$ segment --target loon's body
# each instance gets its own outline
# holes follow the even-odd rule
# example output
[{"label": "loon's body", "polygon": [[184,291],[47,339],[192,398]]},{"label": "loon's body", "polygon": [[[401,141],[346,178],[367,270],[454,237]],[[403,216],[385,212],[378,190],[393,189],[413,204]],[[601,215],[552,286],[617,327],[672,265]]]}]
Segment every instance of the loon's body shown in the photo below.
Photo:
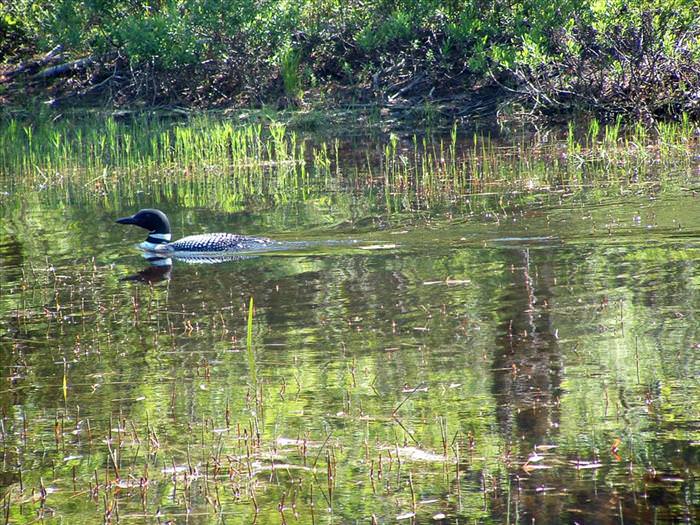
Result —
[{"label": "loon's body", "polygon": [[137,225],[149,231],[148,238],[138,246],[145,251],[161,254],[184,253],[202,253],[225,252],[254,251],[269,247],[273,242],[268,238],[254,237],[225,233],[217,233],[188,236],[171,243],[171,232],[168,217],[162,212],[155,209],[144,209],[131,216],[118,219],[116,223]]}]

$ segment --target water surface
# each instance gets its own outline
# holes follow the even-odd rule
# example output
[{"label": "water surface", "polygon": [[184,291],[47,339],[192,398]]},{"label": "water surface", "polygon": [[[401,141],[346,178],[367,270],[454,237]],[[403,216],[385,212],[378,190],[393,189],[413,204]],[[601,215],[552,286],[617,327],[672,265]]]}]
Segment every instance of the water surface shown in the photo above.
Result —
[{"label": "water surface", "polygon": [[[700,459],[700,207],[696,161],[649,173],[645,181],[609,182],[606,175],[576,184],[514,184],[504,180],[447,200],[384,186],[349,160],[364,156],[355,150],[331,172],[310,177],[304,191],[282,194],[227,192],[225,173],[191,181],[180,173],[101,194],[79,177],[44,186],[23,186],[15,173],[4,173],[0,209],[0,318],[3,511],[12,523],[63,522],[293,523],[652,523],[693,522],[698,519]],[[175,237],[210,231],[226,231],[308,243],[305,247],[212,264],[190,264],[175,260],[171,267],[150,266],[134,246],[145,237],[140,229],[113,224],[115,218],[154,206],[169,214]],[[247,321],[251,297],[254,302],[251,346],[247,346]],[[512,166],[512,156],[493,161]]]}]

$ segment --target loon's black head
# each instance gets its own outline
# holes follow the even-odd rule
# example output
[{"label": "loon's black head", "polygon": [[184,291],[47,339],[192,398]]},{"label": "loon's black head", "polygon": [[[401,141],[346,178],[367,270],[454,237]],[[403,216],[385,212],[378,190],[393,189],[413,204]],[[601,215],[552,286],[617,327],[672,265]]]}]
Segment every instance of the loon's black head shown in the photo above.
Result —
[{"label": "loon's black head", "polygon": [[131,224],[136,225],[145,229],[152,233],[167,234],[171,233],[169,221],[166,215],[158,209],[143,209],[131,216],[117,219],[116,222],[122,224]]},{"label": "loon's black head", "polygon": [[169,242],[171,237],[171,233],[169,221],[166,215],[158,209],[142,209],[134,215],[117,219],[116,222],[122,224],[132,224],[143,228],[149,231],[149,235],[146,242],[154,244],[161,244]]}]

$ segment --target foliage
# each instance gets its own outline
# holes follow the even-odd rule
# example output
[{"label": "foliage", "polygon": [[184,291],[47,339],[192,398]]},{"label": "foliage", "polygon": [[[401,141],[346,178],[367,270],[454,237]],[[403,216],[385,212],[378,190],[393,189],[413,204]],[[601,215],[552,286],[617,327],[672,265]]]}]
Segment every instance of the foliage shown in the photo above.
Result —
[{"label": "foliage", "polygon": [[686,111],[698,115],[700,108],[697,92],[700,82],[700,7],[696,2],[685,0],[666,2],[647,0],[633,2],[609,1],[592,2],[583,8],[577,8],[560,27],[551,29],[547,39],[548,47],[523,45],[517,56],[517,75],[528,88],[528,92],[549,106],[585,105],[600,111],[635,114],[643,120],[650,121],[660,115],[679,115]]},{"label": "foliage", "polygon": [[0,5],[0,58],[0,63],[4,61],[7,57],[15,56],[21,53],[22,47],[28,44],[28,40],[25,32],[25,28],[19,19],[15,17],[11,11],[6,6]]},{"label": "foliage", "polygon": [[280,53],[279,61],[281,72],[285,92],[289,97],[296,98],[300,92],[301,82],[299,70],[300,60],[300,55],[298,51],[289,47],[285,47]]},{"label": "foliage", "polygon": [[[59,43],[77,56],[121,57],[137,75],[147,65],[148,83],[131,79],[129,86],[153,85],[152,99],[185,98],[191,100],[245,98],[263,102],[281,96],[297,99],[310,82],[341,82],[373,96],[451,95],[495,80],[534,109],[563,111],[582,106],[608,113],[635,113],[646,118],[686,111],[698,114],[700,74],[700,8],[695,0],[611,0],[561,1],[555,9],[545,0],[371,0],[367,1],[309,0],[298,1],[246,0],[80,0],[20,0],[9,7],[0,7],[0,47],[20,58],[21,50],[11,43],[23,36],[39,50],[47,50]],[[134,88],[127,95],[144,94]]]}]

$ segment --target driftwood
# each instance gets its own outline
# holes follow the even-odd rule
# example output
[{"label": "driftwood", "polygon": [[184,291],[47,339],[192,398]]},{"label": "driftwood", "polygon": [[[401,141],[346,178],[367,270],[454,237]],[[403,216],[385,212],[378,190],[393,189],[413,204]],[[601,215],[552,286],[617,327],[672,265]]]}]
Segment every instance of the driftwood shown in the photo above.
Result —
[{"label": "driftwood", "polygon": [[63,45],[57,45],[40,59],[26,62],[21,62],[16,68],[5,73],[4,77],[8,80],[24,73],[30,73],[60,58],[60,55],[63,50]]},{"label": "driftwood", "polygon": [[88,57],[58,65],[47,68],[34,75],[33,79],[46,79],[62,75],[69,72],[81,69],[93,63],[95,59],[92,57]]},{"label": "driftwood", "polygon": [[424,80],[425,76],[423,73],[419,73],[406,85],[400,89],[394,94],[388,97],[388,101],[392,102],[401,96],[409,91]]}]

